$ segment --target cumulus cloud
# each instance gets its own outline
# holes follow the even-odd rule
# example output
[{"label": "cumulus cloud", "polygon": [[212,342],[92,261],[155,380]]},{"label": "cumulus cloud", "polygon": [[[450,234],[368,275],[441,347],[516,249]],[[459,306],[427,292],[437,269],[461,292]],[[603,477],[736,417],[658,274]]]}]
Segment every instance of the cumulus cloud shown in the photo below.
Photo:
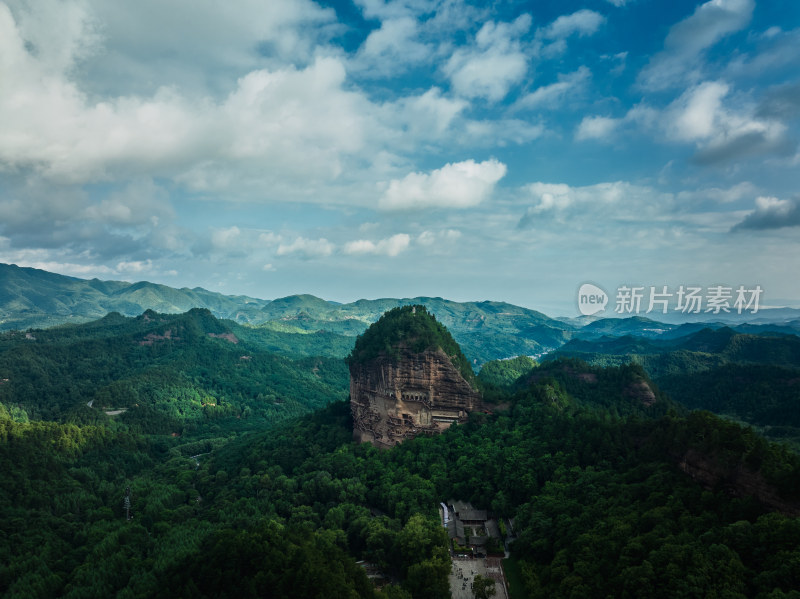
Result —
[{"label": "cumulus cloud", "polygon": [[446,97],[440,88],[434,87],[421,94],[408,96],[386,105],[385,109],[388,113],[384,119],[388,122],[394,119],[398,127],[408,132],[406,137],[411,144],[415,144],[421,140],[433,140],[444,134],[449,130],[456,120],[468,107],[469,103],[465,99]]},{"label": "cumulus cloud", "polygon": [[567,40],[572,36],[586,37],[595,34],[606,21],[606,17],[597,12],[586,9],[582,9],[574,13],[560,16],[548,26],[537,29],[533,46],[538,56],[550,58],[563,54],[567,49]]},{"label": "cumulus cloud", "polygon": [[622,181],[605,182],[587,186],[576,187],[561,183],[534,182],[524,187],[524,191],[536,202],[528,208],[518,223],[518,229],[534,228],[538,222],[548,222],[554,218],[561,220],[568,215],[571,222],[581,218],[593,220],[601,213],[604,221],[609,218],[609,214],[624,208],[625,217],[619,216],[616,220],[640,220],[652,218],[672,204],[672,197],[645,186],[641,186]]},{"label": "cumulus cloud", "polygon": [[[42,21],[47,11],[11,11],[5,3],[0,6],[0,108],[5,132],[0,138],[0,161],[7,169],[22,170],[61,184],[81,184],[141,177],[165,177],[199,191],[230,190],[235,183],[240,190],[255,182],[268,183],[299,177],[307,181],[309,172],[326,181],[341,175],[344,160],[364,147],[366,130],[379,137],[386,128],[371,122],[379,107],[370,103],[362,93],[345,90],[346,71],[341,59],[318,57],[300,68],[290,64],[244,71],[221,92],[183,93],[181,86],[167,82],[149,92],[146,85],[127,95],[90,94],[91,84],[77,75],[90,68],[79,62],[91,46],[98,53],[95,31],[106,26],[88,8],[101,9],[89,3],[56,2],[51,5],[53,19]],[[192,14],[205,13],[213,9],[203,1],[191,9]],[[188,35],[200,34],[194,28],[184,26],[178,29]],[[49,21],[64,19],[63,33]],[[137,5],[136,18],[148,13]],[[149,67],[147,73],[161,74],[160,69]],[[219,8],[223,22],[229,10]],[[172,15],[173,5],[164,10]]]},{"label": "cumulus cloud", "polygon": [[582,9],[574,13],[567,15],[563,15],[559,17],[542,31],[542,35],[546,38],[551,39],[562,39],[574,34],[585,36],[594,34],[606,20],[604,16],[594,11],[586,9]]},{"label": "cumulus cloud", "polygon": [[451,163],[429,173],[410,173],[402,179],[395,179],[389,183],[388,188],[379,201],[379,208],[386,210],[398,210],[432,208],[468,208],[479,204],[491,194],[495,185],[506,173],[506,165],[494,159],[478,163],[470,160],[457,163]]},{"label": "cumulus cloud", "polygon": [[725,76],[732,78],[744,77],[753,78],[763,77],[765,73],[778,74],[783,74],[788,77],[796,77],[796,62],[797,48],[800,43],[800,28],[784,31],[779,27],[771,27],[758,36],[751,35],[757,45],[754,52],[742,52],[735,55],[725,69]]},{"label": "cumulus cloud", "polygon": [[211,238],[212,245],[216,248],[225,249],[237,245],[241,235],[241,230],[236,226],[231,226],[231,227],[219,229],[212,231]]},{"label": "cumulus cloud", "polygon": [[438,8],[439,0],[354,0],[356,4],[362,8],[364,16],[370,19],[379,19],[383,20],[387,19],[411,16],[434,12]]},{"label": "cumulus cloud", "polygon": [[731,89],[725,82],[709,81],[690,88],[671,104],[666,111],[665,132],[670,139],[682,142],[694,142],[698,148],[694,160],[702,164],[712,164],[729,161],[749,155],[791,151],[785,136],[786,127],[778,121],[754,117],[754,107],[745,105],[728,109],[723,101]]},{"label": "cumulus cloud", "polygon": [[594,139],[607,139],[624,120],[599,116],[585,116],[582,120],[577,129],[575,135],[575,139],[579,141]]},{"label": "cumulus cloud", "polygon": [[676,197],[679,202],[688,205],[693,205],[705,203],[720,204],[731,204],[756,195],[757,191],[755,186],[751,182],[744,181],[728,188],[713,187],[687,191],[687,189],[678,193]]},{"label": "cumulus cloud", "polygon": [[428,230],[421,232],[417,238],[417,243],[424,246],[433,246],[438,244],[454,242],[462,236],[460,230],[450,229],[439,231],[432,231]]},{"label": "cumulus cloud", "polygon": [[639,74],[639,84],[647,89],[658,90],[685,85],[687,80],[696,81],[702,77],[702,60],[704,51],[725,37],[744,28],[750,20],[755,5],[754,0],[710,0],[698,7],[693,14],[672,27],[665,41],[663,51],[653,56],[647,66]]},{"label": "cumulus cloud", "polygon": [[125,188],[113,191],[98,203],[88,206],[81,217],[119,226],[125,226],[146,224],[157,226],[165,220],[171,220],[175,215],[166,191],[148,178],[129,183]]},{"label": "cumulus cloud", "polygon": [[527,57],[518,38],[529,30],[531,23],[531,17],[525,13],[510,23],[486,22],[477,33],[474,46],[459,49],[455,51],[444,66],[443,71],[449,78],[454,89],[459,95],[469,98],[482,98],[495,102],[504,98],[512,86],[520,81],[527,72]]},{"label": "cumulus cloud", "polygon": [[334,244],[324,238],[314,239],[308,239],[301,236],[296,238],[293,242],[286,244],[280,243],[276,252],[278,256],[297,256],[304,259],[324,258],[331,255],[335,248]]},{"label": "cumulus cloud", "polygon": [[782,200],[775,197],[761,196],[755,199],[756,208],[745,217],[741,222],[734,226],[732,230],[765,230],[800,226],[800,196]]},{"label": "cumulus cloud", "polygon": [[790,83],[780,85],[772,88],[767,91],[759,104],[756,114],[757,118],[774,119],[785,121],[800,117],[800,81],[795,81]]},{"label": "cumulus cloud", "polygon": [[349,64],[350,68],[361,71],[364,75],[374,77],[394,74],[408,66],[425,61],[430,57],[434,49],[432,45],[421,41],[419,27],[417,20],[410,17],[404,17],[384,20],[378,29],[372,31],[363,43],[356,56]]},{"label": "cumulus cloud", "polygon": [[119,273],[128,273],[141,274],[150,272],[153,268],[152,261],[148,259],[143,261],[121,261],[116,266],[116,271]]},{"label": "cumulus cloud", "polygon": [[[95,47],[83,53],[81,72],[76,74],[81,84],[93,94],[119,96],[153,93],[162,86],[176,86],[188,95],[222,97],[242,74],[270,65],[287,64],[302,66],[312,62],[317,49],[329,39],[336,17],[334,10],[322,8],[311,0],[237,0],[221,4],[212,0],[173,0],[167,3],[156,0],[138,0],[135,5],[101,0],[62,1],[58,0],[36,0],[35,20],[42,22],[44,13],[53,21],[42,36],[59,36],[63,11],[81,9],[86,13],[95,40],[102,43],[102,51]],[[12,0],[12,5],[30,5],[29,0]]]},{"label": "cumulus cloud", "polygon": [[402,233],[375,242],[368,240],[357,240],[346,243],[343,250],[345,254],[352,255],[363,255],[367,254],[380,255],[384,255],[392,257],[396,256],[407,249],[410,243],[410,235]]},{"label": "cumulus cloud", "polygon": [[559,107],[568,97],[580,92],[586,85],[591,77],[591,72],[586,66],[581,66],[576,72],[565,74],[560,74],[556,83],[540,87],[516,101],[513,107],[515,109],[554,109]]}]

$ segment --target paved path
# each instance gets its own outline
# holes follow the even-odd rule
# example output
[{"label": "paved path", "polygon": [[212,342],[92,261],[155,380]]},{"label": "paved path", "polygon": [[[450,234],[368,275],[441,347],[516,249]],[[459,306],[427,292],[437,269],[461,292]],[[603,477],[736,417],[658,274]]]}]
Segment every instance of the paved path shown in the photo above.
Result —
[{"label": "paved path", "polygon": [[500,565],[501,558],[490,558],[482,559],[460,558],[453,557],[450,578],[451,595],[453,599],[474,599],[471,586],[475,576],[479,575],[492,578],[496,581],[495,589],[496,589],[495,599],[507,599],[503,582],[503,574]]}]

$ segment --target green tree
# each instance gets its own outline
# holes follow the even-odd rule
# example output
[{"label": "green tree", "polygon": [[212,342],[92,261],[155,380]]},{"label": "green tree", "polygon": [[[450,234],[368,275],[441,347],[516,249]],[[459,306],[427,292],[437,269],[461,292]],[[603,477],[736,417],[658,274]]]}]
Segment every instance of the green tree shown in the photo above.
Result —
[{"label": "green tree", "polygon": [[495,581],[493,579],[477,574],[471,586],[475,599],[488,599],[496,595]]}]

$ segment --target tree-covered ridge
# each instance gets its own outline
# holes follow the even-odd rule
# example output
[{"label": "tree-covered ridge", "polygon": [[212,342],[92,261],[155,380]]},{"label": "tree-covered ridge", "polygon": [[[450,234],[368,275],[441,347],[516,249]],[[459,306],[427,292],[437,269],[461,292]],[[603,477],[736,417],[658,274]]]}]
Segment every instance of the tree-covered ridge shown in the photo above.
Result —
[{"label": "tree-covered ridge", "polygon": [[421,353],[427,350],[442,350],[447,354],[466,380],[475,385],[475,375],[468,361],[458,344],[446,328],[422,305],[411,305],[394,308],[388,311],[357,338],[354,348],[347,359],[349,363],[357,363],[362,364],[381,356],[397,360],[401,346],[406,347],[415,353]]},{"label": "tree-covered ridge", "polygon": [[[800,586],[800,519],[790,516],[800,507],[800,459],[785,447],[767,442],[754,431],[704,412],[690,413],[663,396],[642,365],[628,364],[606,368],[567,358],[536,365],[528,357],[486,365],[482,385],[492,387],[495,414],[477,413],[437,437],[412,439],[387,451],[353,443],[343,361],[275,356],[202,309],[179,316],[148,312],[132,319],[117,315],[86,325],[0,335],[0,377],[0,595],[7,597],[254,597],[269,594],[300,597],[447,598],[448,543],[435,511],[439,501],[457,497],[515,521],[516,541],[511,544],[515,599],[522,597],[790,597]],[[355,560],[374,563],[391,584],[376,592]],[[763,375],[763,394],[794,388],[791,377],[770,384],[764,365],[749,364]],[[122,498],[130,486],[133,520],[126,521]],[[132,400],[126,413],[108,417],[102,407],[116,407]],[[40,421],[47,409],[59,417],[60,423]],[[28,391],[31,402],[8,400]]]},{"label": "tree-covered ridge", "polygon": [[498,360],[487,363],[481,369],[478,375],[479,381],[485,385],[500,386],[509,386],[525,375],[529,374],[538,364],[528,356],[518,356],[505,360]]},{"label": "tree-covered ridge", "polygon": [[[623,399],[613,381],[625,384],[637,375],[635,368],[601,370],[570,361],[505,396],[508,410],[494,415],[474,414],[467,424],[454,426],[438,436],[412,439],[387,451],[352,442],[350,409],[343,401],[264,432],[242,436],[196,461],[174,450],[170,438],[138,436],[92,426],[13,422],[0,411],[0,592],[9,597],[254,597],[266,595],[303,597],[448,598],[446,537],[435,513],[441,499],[456,496],[514,521],[516,540],[511,545],[518,597],[789,597],[800,585],[800,520],[771,511],[748,496],[733,497],[724,478],[717,487],[698,484],[681,471],[681,457],[693,452],[717,463],[722,477],[747,469],[757,472],[789,502],[800,487],[800,459],[739,426],[705,413],[688,415],[635,413],[614,405]],[[393,584],[377,593],[354,561],[364,559],[376,565]],[[597,388],[579,386],[575,374],[595,374],[610,397],[599,398]],[[126,485],[132,488],[133,521],[126,522],[122,501]]]},{"label": "tree-covered ridge", "polygon": [[[352,347],[352,338],[361,333],[387,310],[400,306],[415,304],[425,305],[453,334],[471,360],[481,364],[490,360],[523,354],[535,354],[562,344],[571,337],[574,326],[548,317],[540,312],[502,302],[457,302],[437,297],[362,299],[345,305],[308,295],[296,295],[270,300],[224,295],[199,288],[176,289],[147,282],[130,283],[118,281],[84,280],[30,268],[0,264],[0,330],[49,327],[61,324],[87,322],[115,311],[125,316],[136,316],[149,309],[159,313],[181,313],[193,308],[209,309],[214,316],[257,328],[262,335],[270,331],[296,334],[292,340],[276,335],[277,348],[287,349],[287,342],[309,346],[309,340],[296,336],[305,332],[317,335],[318,348],[313,354],[345,356]],[[335,353],[329,353],[322,343],[327,343]]]},{"label": "tree-covered ridge", "polygon": [[0,333],[0,401],[12,409],[23,410],[31,419],[115,424],[148,433],[202,434],[207,424],[236,429],[259,428],[346,397],[347,369],[341,360],[324,357],[285,357],[266,350],[257,333],[215,318],[207,309],[193,309],[185,314],[167,315],[148,311],[133,319],[113,313],[98,321],[81,325],[67,325],[50,329]]},{"label": "tree-covered ridge", "polygon": [[800,340],[797,336],[776,333],[759,335],[738,333],[730,328],[711,329],[707,328],[681,338],[659,340],[636,337],[604,338],[592,341],[583,340],[571,341],[546,359],[552,359],[562,356],[575,356],[598,366],[615,366],[632,362],[640,365],[666,394],[690,409],[706,409],[718,414],[724,414],[763,428],[764,432],[774,439],[787,439],[800,448]]}]

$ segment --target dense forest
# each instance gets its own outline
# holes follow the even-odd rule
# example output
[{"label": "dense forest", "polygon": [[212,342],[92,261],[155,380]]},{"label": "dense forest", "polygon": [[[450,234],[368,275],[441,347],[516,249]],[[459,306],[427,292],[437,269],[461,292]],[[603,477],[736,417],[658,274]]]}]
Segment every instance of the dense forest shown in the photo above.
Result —
[{"label": "dense forest", "polygon": [[[575,358],[538,364],[525,357],[487,364],[477,378],[493,407],[438,436],[412,439],[387,451],[353,442],[343,360],[282,357],[228,337],[231,330],[202,310],[179,316],[148,314],[137,320],[111,316],[93,332],[80,327],[6,334],[0,344],[0,440],[0,594],[9,597],[449,597],[450,549],[436,509],[440,501],[457,497],[514,522],[505,566],[513,599],[525,597],[800,597],[800,458],[785,446],[769,442],[750,429],[707,412],[691,412],[661,391],[641,365],[593,366]],[[365,560],[380,572],[377,587],[358,561]]]},{"label": "dense forest", "polygon": [[705,409],[758,427],[761,432],[772,439],[786,441],[800,450],[800,410],[796,409],[800,401],[800,337],[780,333],[744,334],[725,327],[715,330],[705,328],[685,336],[668,339],[647,339],[635,336],[606,337],[595,340],[573,340],[552,354],[550,358],[569,356],[576,357],[596,365],[611,366],[634,362],[641,365],[662,390],[685,406],[694,409]]},{"label": "dense forest", "polygon": [[225,321],[216,320],[208,310],[194,309],[182,315],[164,315],[149,311],[134,319],[112,313],[96,323],[0,334],[0,402],[27,414],[30,419],[100,424],[143,433],[175,434],[185,439],[227,430],[255,430],[345,397],[348,372],[341,359],[305,356],[306,335],[302,335],[298,355],[289,358],[265,347],[274,335],[265,338],[250,330],[239,338]]}]

